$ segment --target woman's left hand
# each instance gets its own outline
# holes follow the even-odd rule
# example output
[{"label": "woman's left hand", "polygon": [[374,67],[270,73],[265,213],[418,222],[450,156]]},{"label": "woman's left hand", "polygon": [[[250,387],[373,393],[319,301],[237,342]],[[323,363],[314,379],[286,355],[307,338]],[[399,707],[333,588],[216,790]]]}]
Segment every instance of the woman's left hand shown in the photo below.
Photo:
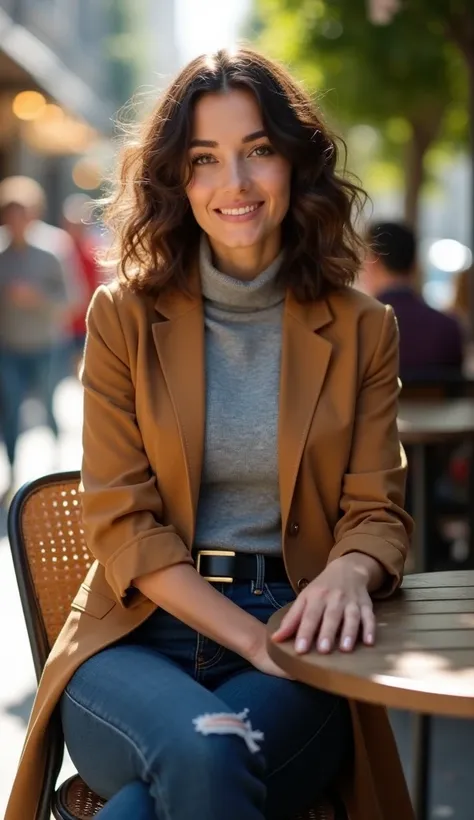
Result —
[{"label": "woman's left hand", "polygon": [[278,630],[273,634],[272,639],[277,642],[281,642],[295,635],[295,651],[301,654],[307,652],[316,644],[318,651],[326,654],[332,650],[337,640],[339,647],[342,651],[352,651],[361,630],[363,643],[373,645],[375,638],[375,619],[369,590],[381,585],[384,577],[383,567],[374,559],[360,553],[350,553],[339,558],[328,564],[324,571],[303,590],[284,617]]}]

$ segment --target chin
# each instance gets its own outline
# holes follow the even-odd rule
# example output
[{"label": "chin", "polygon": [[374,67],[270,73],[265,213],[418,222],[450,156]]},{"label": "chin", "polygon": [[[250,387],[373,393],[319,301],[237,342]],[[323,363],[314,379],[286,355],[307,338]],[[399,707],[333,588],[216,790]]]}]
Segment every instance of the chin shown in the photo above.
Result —
[{"label": "chin", "polygon": [[215,235],[215,240],[220,244],[230,249],[239,249],[248,248],[259,244],[265,241],[266,235],[259,231],[246,231],[241,229],[236,230],[222,231]]}]

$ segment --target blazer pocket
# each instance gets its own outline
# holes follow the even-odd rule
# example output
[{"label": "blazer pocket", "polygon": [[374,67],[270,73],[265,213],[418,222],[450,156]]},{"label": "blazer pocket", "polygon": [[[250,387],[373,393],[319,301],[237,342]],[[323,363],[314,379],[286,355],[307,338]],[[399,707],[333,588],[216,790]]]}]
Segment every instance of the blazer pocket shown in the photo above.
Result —
[{"label": "blazer pocket", "polygon": [[81,584],[79,590],[71,604],[71,608],[76,610],[85,612],[95,618],[100,619],[104,618],[116,604],[116,602],[92,590],[85,584]]}]

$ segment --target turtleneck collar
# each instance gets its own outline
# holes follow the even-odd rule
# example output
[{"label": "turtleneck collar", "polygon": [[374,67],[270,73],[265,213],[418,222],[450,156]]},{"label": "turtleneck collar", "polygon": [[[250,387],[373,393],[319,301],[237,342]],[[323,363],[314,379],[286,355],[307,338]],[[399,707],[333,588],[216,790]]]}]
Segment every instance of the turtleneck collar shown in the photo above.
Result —
[{"label": "turtleneck collar", "polygon": [[213,265],[211,250],[207,236],[203,233],[201,237],[199,259],[202,293],[204,298],[227,309],[238,311],[253,311],[262,310],[278,304],[284,300],[284,290],[276,281],[277,274],[281,266],[283,258],[283,250],[278,256],[268,267],[252,280],[248,281],[243,281],[222,273]]}]

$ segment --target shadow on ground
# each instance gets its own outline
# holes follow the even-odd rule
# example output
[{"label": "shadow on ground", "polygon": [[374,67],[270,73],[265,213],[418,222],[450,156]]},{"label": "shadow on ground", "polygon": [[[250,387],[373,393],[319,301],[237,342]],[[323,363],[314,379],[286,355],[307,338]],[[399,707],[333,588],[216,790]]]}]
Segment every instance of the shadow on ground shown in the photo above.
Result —
[{"label": "shadow on ground", "polygon": [[32,708],[35,695],[35,690],[25,696],[20,701],[11,704],[5,709],[6,713],[21,720],[26,727]]}]

